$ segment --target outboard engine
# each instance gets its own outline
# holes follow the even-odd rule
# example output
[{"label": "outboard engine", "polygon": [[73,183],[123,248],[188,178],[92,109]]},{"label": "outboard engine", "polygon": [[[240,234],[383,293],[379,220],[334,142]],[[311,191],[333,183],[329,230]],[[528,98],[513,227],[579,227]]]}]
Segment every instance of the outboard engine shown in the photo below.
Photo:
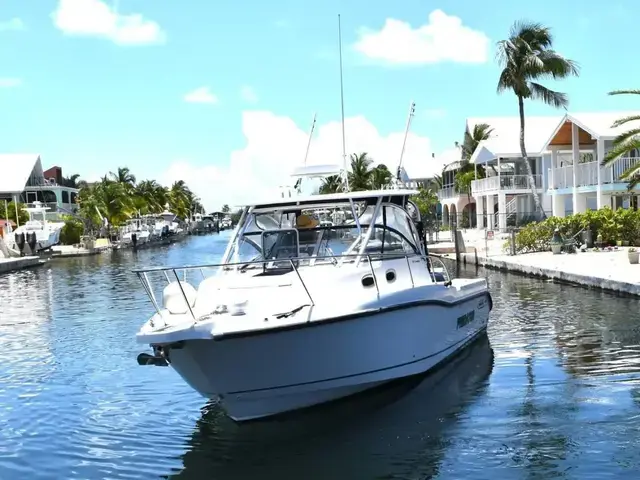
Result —
[{"label": "outboard engine", "polygon": [[37,242],[37,237],[36,232],[30,232],[32,233],[27,233],[27,242],[31,251],[32,255],[36,253],[36,249],[35,249]]},{"label": "outboard engine", "polygon": [[22,256],[25,245],[25,237],[24,233],[15,233],[15,242],[21,254]]},{"label": "outboard engine", "polygon": [[132,233],[131,235],[131,239],[133,247],[135,248],[137,244],[137,235],[136,233]]},{"label": "outboard engine", "polygon": [[164,225],[162,228],[161,238],[165,238],[169,236],[169,227],[168,225]]}]

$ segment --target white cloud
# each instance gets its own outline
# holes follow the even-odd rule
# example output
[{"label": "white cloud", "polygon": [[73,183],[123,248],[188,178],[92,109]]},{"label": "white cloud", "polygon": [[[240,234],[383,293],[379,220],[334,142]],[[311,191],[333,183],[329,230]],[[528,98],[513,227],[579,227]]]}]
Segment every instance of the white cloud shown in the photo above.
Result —
[{"label": "white cloud", "polygon": [[430,13],[428,23],[413,29],[409,23],[394,19],[388,18],[380,31],[374,31],[363,27],[359,33],[359,38],[353,48],[369,58],[395,64],[406,64],[410,65],[431,64],[446,61],[461,63],[483,63],[487,61],[489,49],[489,38],[482,32],[463,25],[462,20],[458,17],[449,15],[438,9]]},{"label": "white cloud", "polygon": [[218,102],[218,98],[215,94],[210,91],[209,87],[200,87],[188,93],[184,96],[184,100],[189,103],[196,103],[215,104]]},{"label": "white cloud", "polygon": [[22,84],[22,80],[18,78],[0,78],[0,88],[11,88],[20,86]]},{"label": "white cloud", "polygon": [[[237,205],[245,201],[260,199],[277,192],[279,186],[293,184],[289,175],[293,168],[302,164],[309,134],[296,125],[292,119],[266,111],[244,111],[242,117],[242,130],[246,140],[245,148],[231,152],[229,159],[220,159],[215,165],[201,166],[188,159],[176,160],[159,179],[166,186],[179,179],[183,179],[202,200],[207,209],[214,210],[224,204]],[[384,163],[394,172],[397,168],[404,132],[395,132],[382,137],[374,125],[361,116],[346,119],[345,125],[347,152],[368,152],[375,164]],[[450,162],[458,152],[446,152],[433,158],[429,139],[410,132],[406,146],[403,165],[410,176],[416,178],[430,176],[441,171],[443,165]],[[335,121],[317,127],[309,153],[308,164],[342,163],[341,124]]]},{"label": "white cloud", "polygon": [[119,45],[137,45],[158,44],[165,43],[166,35],[157,22],[148,19],[139,14],[120,14],[115,8],[100,0],[59,0],[56,10],[51,14],[55,26],[67,35],[100,37],[111,41]]},{"label": "white cloud", "polygon": [[25,26],[22,20],[16,17],[11,19],[7,21],[0,21],[0,31],[17,31],[24,30]]},{"label": "white cloud", "polygon": [[257,94],[253,88],[249,86],[243,86],[241,89],[240,94],[243,100],[248,103],[254,104],[258,102],[258,98]]}]

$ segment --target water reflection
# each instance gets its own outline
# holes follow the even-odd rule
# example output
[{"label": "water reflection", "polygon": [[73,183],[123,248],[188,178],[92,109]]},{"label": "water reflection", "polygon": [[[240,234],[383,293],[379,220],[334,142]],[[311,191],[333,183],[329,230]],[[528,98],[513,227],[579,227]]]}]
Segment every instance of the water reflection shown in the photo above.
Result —
[{"label": "water reflection", "polygon": [[187,453],[183,456],[184,470],[173,478],[262,478],[266,479],[299,478],[312,479],[347,478],[428,478],[438,473],[440,460],[446,442],[447,430],[486,389],[493,362],[493,355],[487,337],[483,336],[476,343],[447,365],[428,376],[411,380],[341,402],[277,420],[237,425],[223,415],[215,405],[205,408],[202,418],[198,421]]},{"label": "water reflection", "polygon": [[237,426],[210,405],[199,411],[207,403],[170,368],[138,367],[134,357],[147,347],[136,344],[135,333],[153,309],[131,269],[137,266],[214,263],[224,251],[226,234],[189,238],[184,244],[137,252],[125,251],[94,257],[56,261],[46,268],[0,276],[0,478],[32,479],[157,478],[173,474],[178,478],[331,478],[368,479],[372,478],[505,479],[538,478],[635,478],[640,468],[640,397],[638,300],[490,271],[463,268],[461,276],[486,275],[495,301],[488,333],[491,348],[478,346],[448,367],[416,384],[406,383],[307,414],[261,423]]}]

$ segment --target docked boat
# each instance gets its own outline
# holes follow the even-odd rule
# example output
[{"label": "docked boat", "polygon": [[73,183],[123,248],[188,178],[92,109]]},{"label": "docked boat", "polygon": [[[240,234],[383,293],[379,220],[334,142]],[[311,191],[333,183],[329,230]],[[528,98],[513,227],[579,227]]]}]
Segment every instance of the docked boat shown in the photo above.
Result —
[{"label": "docked boat", "polygon": [[31,207],[25,208],[29,216],[29,220],[23,225],[17,228],[13,233],[13,238],[10,237],[7,243],[9,248],[22,253],[28,246],[31,255],[51,248],[60,242],[60,234],[64,224],[63,222],[52,222],[47,219],[47,213],[51,207],[44,206],[41,202],[35,201]]},{"label": "docked boat", "polygon": [[122,246],[127,247],[129,246],[138,247],[145,245],[153,238],[152,233],[153,229],[147,225],[142,218],[134,218],[128,220],[125,225],[121,241]]},{"label": "docked boat", "polygon": [[[428,254],[419,211],[409,197],[418,193],[413,190],[399,188],[391,190],[366,191],[281,198],[246,205],[220,263],[194,266],[149,268],[136,271],[156,311],[137,333],[137,342],[151,345],[152,353],[137,356],[140,365],[172,366],[189,385],[205,397],[216,399],[231,419],[242,421],[267,417],[332,401],[402,378],[422,374],[447,361],[485,331],[493,304],[485,279],[450,278],[444,263]],[[331,223],[318,220],[327,211],[343,213],[333,215]]]}]

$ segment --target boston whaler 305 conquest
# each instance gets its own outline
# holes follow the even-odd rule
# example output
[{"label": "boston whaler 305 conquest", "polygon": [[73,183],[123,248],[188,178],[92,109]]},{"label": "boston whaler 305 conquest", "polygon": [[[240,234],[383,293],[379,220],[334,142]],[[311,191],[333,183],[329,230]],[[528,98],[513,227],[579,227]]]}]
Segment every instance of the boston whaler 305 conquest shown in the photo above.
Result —
[{"label": "boston whaler 305 conquest", "polygon": [[[217,399],[228,415],[236,421],[255,419],[315,405],[345,397],[400,378],[425,373],[461,350],[486,330],[492,302],[485,279],[450,279],[443,262],[427,255],[418,208],[409,200],[414,190],[400,189],[300,196],[245,206],[220,264],[136,270],[157,312],[137,333],[138,342],[152,345],[153,355],[139,354],[139,364],[171,365],[188,384],[204,396]],[[316,211],[343,211],[342,223],[320,224]],[[159,301],[152,274],[163,278],[162,305]]]}]

